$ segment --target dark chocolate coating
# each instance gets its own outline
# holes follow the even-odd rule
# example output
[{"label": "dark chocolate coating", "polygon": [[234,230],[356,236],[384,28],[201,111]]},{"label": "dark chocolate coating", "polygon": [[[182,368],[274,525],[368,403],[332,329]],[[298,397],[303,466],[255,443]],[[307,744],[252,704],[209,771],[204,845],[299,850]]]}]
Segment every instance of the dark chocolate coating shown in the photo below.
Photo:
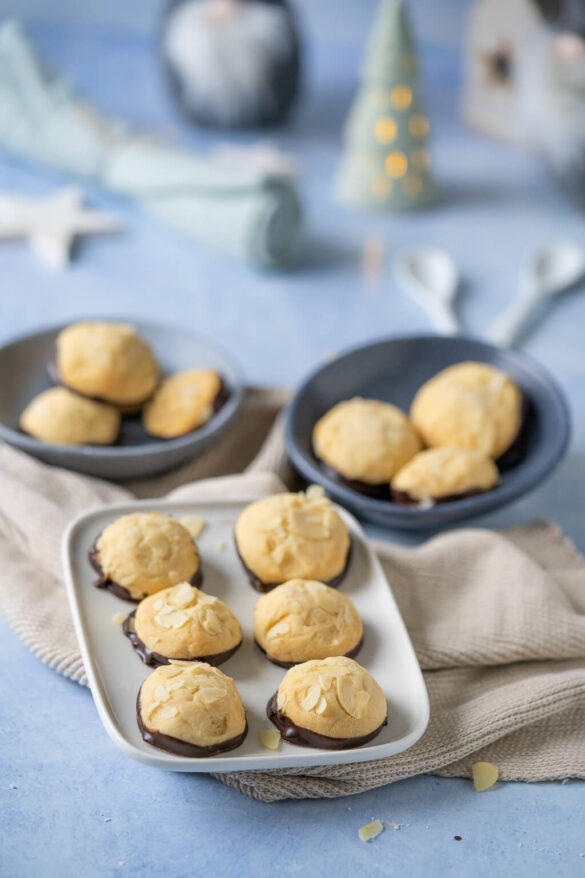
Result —
[{"label": "dark chocolate coating", "polygon": [[[266,593],[270,591],[287,580],[283,580],[279,582],[267,583],[262,582],[248,567],[243,559],[238,547],[236,538],[234,534],[234,541],[237,554],[247,575],[249,581],[256,591],[262,593]],[[352,550],[351,536],[350,543],[342,571],[330,580],[324,582],[331,587],[336,588],[340,585],[348,570],[351,558]]]},{"label": "dark chocolate coating", "polygon": [[527,452],[530,434],[534,427],[535,423],[535,411],[532,403],[523,393],[521,404],[521,422],[519,430],[514,440],[505,452],[495,461],[500,472],[504,472],[509,469],[515,466],[523,459]]},{"label": "dark chocolate coating", "polygon": [[317,461],[321,468],[328,477],[342,485],[367,496],[377,499],[382,499],[386,500],[390,499],[390,482],[372,484],[358,480],[348,479],[320,458],[315,456]]},{"label": "dark chocolate coating", "polygon": [[[268,654],[260,644],[255,640],[254,642],[258,648],[270,662],[282,668],[289,669],[310,659],[302,659],[297,662],[282,662],[268,655]],[[357,655],[363,644],[363,634],[356,646],[344,654],[344,657],[353,658]]]},{"label": "dark chocolate coating", "polygon": [[[95,581],[94,585],[98,588],[108,590],[121,599],[138,604],[144,598],[134,598],[125,587],[105,577],[104,572],[99,561],[99,555],[97,547],[98,536],[89,553],[89,560],[92,567],[99,575],[99,579]],[[203,581],[203,574],[200,566],[191,579],[190,583],[193,587],[200,588]]]},{"label": "dark chocolate coating", "polygon": [[[163,654],[149,649],[136,632],[135,627],[135,622],[136,610],[133,610],[126,618],[122,626],[124,634],[127,636],[140,659],[148,666],[155,667],[171,664],[171,659]],[[204,662],[213,666],[218,666],[228,660],[237,650],[241,645],[243,641],[241,639],[238,644],[232,648],[219,653],[194,657],[193,656],[181,657],[171,657],[177,661]]]},{"label": "dark chocolate coating", "polygon": [[388,719],[387,716],[381,725],[366,735],[347,738],[334,738],[322,735],[308,729],[298,726],[288,717],[281,714],[277,707],[277,694],[275,693],[267,704],[267,717],[276,727],[284,740],[295,745],[333,750],[347,749],[360,746],[368,742],[378,735],[382,728],[387,725]]},{"label": "dark chocolate coating", "polygon": [[[486,489],[472,488],[464,492],[442,495],[444,496],[428,498],[435,504],[438,505],[479,495],[493,489]],[[395,503],[406,506],[418,505],[421,501],[412,497],[406,492],[392,489],[392,498]]]},{"label": "dark chocolate coating", "polygon": [[148,743],[160,749],[182,757],[197,758],[203,758],[234,749],[241,745],[247,735],[248,729],[247,720],[243,732],[239,735],[216,745],[201,747],[148,728],[144,723],[141,716],[140,690],[137,697],[137,723],[143,739]]}]

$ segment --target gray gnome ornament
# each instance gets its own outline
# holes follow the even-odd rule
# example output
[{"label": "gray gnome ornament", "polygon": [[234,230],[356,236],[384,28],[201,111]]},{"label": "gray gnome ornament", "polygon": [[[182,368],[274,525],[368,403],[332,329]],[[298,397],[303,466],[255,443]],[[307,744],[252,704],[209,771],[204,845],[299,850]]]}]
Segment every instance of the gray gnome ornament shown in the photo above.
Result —
[{"label": "gray gnome ornament", "polygon": [[300,42],[295,20],[287,0],[169,0],[163,20],[161,39],[163,61],[174,98],[184,115],[198,125],[226,129],[245,129],[275,124],[283,120],[293,104],[298,92],[300,68]]}]

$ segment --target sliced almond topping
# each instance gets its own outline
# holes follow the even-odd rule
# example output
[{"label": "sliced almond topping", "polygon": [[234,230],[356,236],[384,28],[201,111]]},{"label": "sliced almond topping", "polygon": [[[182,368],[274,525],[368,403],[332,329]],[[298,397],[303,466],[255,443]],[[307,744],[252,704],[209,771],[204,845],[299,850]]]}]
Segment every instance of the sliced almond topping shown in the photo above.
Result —
[{"label": "sliced almond topping", "polygon": [[354,619],[354,613],[351,605],[347,604],[345,608],[344,615],[344,620],[348,625],[353,623]]},{"label": "sliced almond topping", "polygon": [[277,694],[277,709],[281,712],[283,712],[286,706],[287,701],[287,697],[285,693],[278,691]]},{"label": "sliced almond topping", "polygon": [[121,612],[118,612],[112,616],[112,620],[115,624],[119,625],[123,624],[126,618],[125,614]]},{"label": "sliced almond topping", "polygon": [[159,702],[163,702],[167,700],[171,696],[167,688],[163,684],[159,684],[156,688],[153,694],[155,699]]},{"label": "sliced almond topping", "polygon": [[[358,718],[362,716],[369,697],[365,691],[357,689],[355,681],[349,675],[344,675],[337,678],[337,693],[340,705],[345,712],[350,716],[354,718]],[[367,701],[361,696],[366,695]]]},{"label": "sliced almond topping", "polygon": [[176,629],[181,627],[189,621],[190,617],[185,611],[180,609],[164,614],[158,614],[155,618],[155,622],[162,627]]},{"label": "sliced almond topping", "polygon": [[193,540],[197,539],[201,534],[206,526],[205,520],[199,516],[186,516],[181,519],[180,522],[184,528],[188,531]]},{"label": "sliced almond topping", "polygon": [[321,695],[317,704],[315,708],[315,712],[320,715],[324,713],[328,705],[327,698],[323,695]]},{"label": "sliced almond topping", "polygon": [[196,594],[196,590],[187,582],[183,582],[173,588],[171,592],[168,596],[168,600],[173,606],[183,608],[189,606],[192,602]]},{"label": "sliced almond topping", "polygon": [[325,497],[325,493],[324,488],[320,485],[314,484],[310,484],[306,490],[306,494],[307,498],[312,498],[319,499]]},{"label": "sliced almond topping", "polygon": [[169,678],[174,677],[181,673],[181,668],[171,665],[163,665],[158,670],[159,674]]},{"label": "sliced almond topping", "polygon": [[266,749],[275,751],[279,750],[281,738],[280,734],[277,730],[273,729],[271,730],[265,730],[261,731],[260,736],[261,745]]},{"label": "sliced almond topping", "polygon": [[163,606],[164,602],[162,597],[158,597],[153,603],[153,609],[156,611],[160,611]]},{"label": "sliced almond topping", "polygon": [[285,620],[282,620],[274,625],[268,630],[266,635],[268,639],[274,639],[274,638],[288,634],[291,630],[291,626],[289,622]]},{"label": "sliced almond topping", "polygon": [[300,706],[307,711],[312,710],[317,704],[321,696],[321,688],[317,685],[311,685],[304,696],[300,701]]},{"label": "sliced almond topping", "polygon": [[199,691],[200,699],[206,704],[211,704],[219,700],[223,697],[225,693],[218,688],[214,687],[202,687]]},{"label": "sliced almond topping", "polygon": [[472,765],[472,774],[475,790],[481,792],[488,790],[495,784],[499,776],[499,770],[494,764],[487,762],[477,762]]},{"label": "sliced almond topping", "polygon": [[358,834],[361,841],[367,842],[381,834],[384,828],[380,820],[376,819],[370,823],[363,826],[358,830]]},{"label": "sliced almond topping", "polygon": [[192,662],[176,659],[170,659],[170,663],[175,666],[191,668],[193,675],[201,671],[197,667],[193,666]]},{"label": "sliced almond topping", "polygon": [[319,683],[321,688],[324,692],[328,690],[336,679],[333,675],[325,673],[319,674]]},{"label": "sliced almond topping", "polygon": [[221,622],[214,610],[207,608],[203,614],[201,623],[203,628],[208,634],[213,635],[219,634],[222,627]]},{"label": "sliced almond topping", "polygon": [[164,705],[161,709],[159,715],[161,718],[168,719],[172,718],[178,715],[179,712],[177,707],[174,705]]}]

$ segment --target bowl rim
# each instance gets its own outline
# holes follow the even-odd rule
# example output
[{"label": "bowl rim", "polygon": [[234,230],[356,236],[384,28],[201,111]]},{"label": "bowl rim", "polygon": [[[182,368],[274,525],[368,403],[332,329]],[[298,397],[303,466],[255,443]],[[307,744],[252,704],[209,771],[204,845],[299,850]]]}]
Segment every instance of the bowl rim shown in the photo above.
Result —
[{"label": "bowl rim", "polygon": [[[321,485],[340,502],[379,522],[385,517],[388,521],[411,523],[428,521],[430,527],[440,519],[453,520],[464,515],[467,511],[479,514],[507,504],[522,496],[553,472],[566,453],[572,432],[572,420],[567,397],[557,381],[542,364],[525,352],[498,346],[472,335],[447,336],[443,335],[406,333],[390,336],[384,336],[346,348],[333,361],[318,365],[299,385],[287,409],[284,429],[286,450],[293,465],[304,477]],[[515,360],[545,388],[558,416],[559,429],[555,436],[557,441],[537,462],[537,466],[514,483],[497,485],[494,490],[466,498],[422,509],[415,506],[405,506],[383,499],[369,497],[341,484],[328,476],[317,464],[307,456],[297,443],[294,436],[294,427],[305,393],[320,374],[343,358],[347,358],[366,349],[380,347],[395,342],[428,342],[448,344],[458,340],[472,343],[487,350],[502,352],[505,356]]]},{"label": "bowl rim", "polygon": [[13,428],[0,421],[0,439],[34,455],[41,451],[70,455],[81,460],[89,458],[105,461],[117,459],[133,459],[137,457],[155,456],[196,446],[203,440],[212,437],[222,430],[236,414],[243,402],[244,390],[240,370],[222,349],[204,336],[192,334],[188,330],[164,323],[120,316],[115,317],[98,315],[89,317],[82,317],[46,326],[31,332],[23,332],[4,341],[0,346],[0,355],[7,349],[42,336],[56,334],[67,327],[79,322],[101,322],[126,323],[138,328],[142,326],[154,331],[161,329],[190,336],[193,340],[212,348],[224,362],[230,371],[229,382],[230,395],[219,411],[205,424],[195,430],[181,436],[165,440],[156,440],[146,445],[127,446],[105,445],[80,445],[45,442]]}]

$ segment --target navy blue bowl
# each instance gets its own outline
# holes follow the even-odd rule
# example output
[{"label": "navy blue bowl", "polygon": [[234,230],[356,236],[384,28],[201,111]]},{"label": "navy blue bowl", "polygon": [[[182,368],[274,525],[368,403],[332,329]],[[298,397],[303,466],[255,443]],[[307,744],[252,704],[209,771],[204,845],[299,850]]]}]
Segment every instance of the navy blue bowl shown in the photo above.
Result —
[{"label": "navy blue bowl", "polygon": [[[321,484],[332,497],[364,519],[396,528],[413,529],[436,528],[488,512],[509,503],[540,485],[552,472],[566,452],[570,435],[570,416],[567,403],[559,387],[543,367],[523,353],[496,347],[472,338],[433,336],[412,336],[385,339],[347,351],[309,376],[296,393],[289,408],[285,427],[287,451],[293,464],[300,474],[310,482]],[[312,452],[312,431],[317,420],[336,403],[357,396],[384,400],[408,411],[415,394],[422,384],[445,367],[467,360],[489,363],[507,373],[520,386],[532,411],[522,456],[517,463],[501,473],[500,483],[493,491],[425,509],[399,505],[389,500],[367,497],[336,481],[325,472]]]}]

